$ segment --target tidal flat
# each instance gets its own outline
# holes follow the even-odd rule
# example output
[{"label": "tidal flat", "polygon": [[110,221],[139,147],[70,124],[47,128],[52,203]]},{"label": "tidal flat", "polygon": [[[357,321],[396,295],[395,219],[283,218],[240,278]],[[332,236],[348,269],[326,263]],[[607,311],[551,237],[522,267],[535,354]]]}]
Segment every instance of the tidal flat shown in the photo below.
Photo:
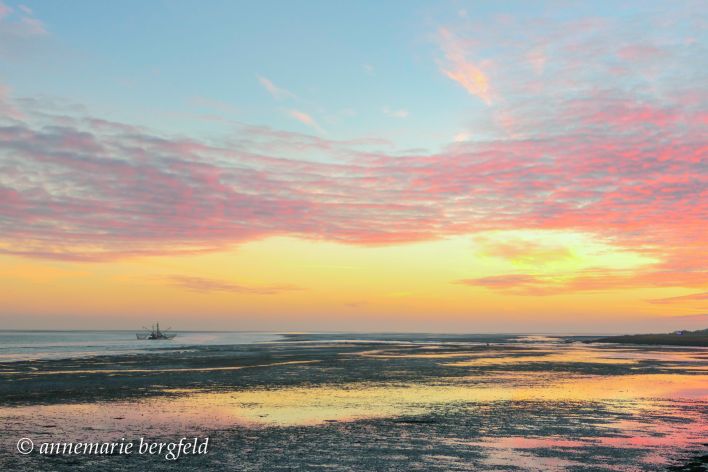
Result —
[{"label": "tidal flat", "polygon": [[[462,470],[615,471],[706,470],[708,448],[708,348],[586,344],[559,337],[534,336],[291,334],[276,342],[227,346],[166,347],[144,353],[0,363],[0,470],[232,470],[255,471],[318,470],[339,471]],[[175,441],[183,437],[210,437],[210,452],[169,461],[158,455],[20,455],[15,448],[18,439],[27,437],[35,442],[136,440]]]}]

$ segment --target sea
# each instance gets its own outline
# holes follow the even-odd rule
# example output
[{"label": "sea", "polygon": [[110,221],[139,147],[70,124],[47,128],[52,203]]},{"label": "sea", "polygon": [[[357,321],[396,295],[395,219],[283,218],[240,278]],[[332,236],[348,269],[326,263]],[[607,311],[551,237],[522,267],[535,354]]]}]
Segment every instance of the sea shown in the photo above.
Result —
[{"label": "sea", "polygon": [[283,337],[279,334],[267,332],[201,332],[169,331],[177,335],[174,339],[153,341],[136,339],[136,331],[107,330],[99,331],[78,330],[68,331],[45,331],[33,330],[29,331],[0,330],[0,362],[8,362],[51,359],[62,359],[108,355],[140,353],[167,348],[211,345],[232,345],[262,343],[276,341]]}]

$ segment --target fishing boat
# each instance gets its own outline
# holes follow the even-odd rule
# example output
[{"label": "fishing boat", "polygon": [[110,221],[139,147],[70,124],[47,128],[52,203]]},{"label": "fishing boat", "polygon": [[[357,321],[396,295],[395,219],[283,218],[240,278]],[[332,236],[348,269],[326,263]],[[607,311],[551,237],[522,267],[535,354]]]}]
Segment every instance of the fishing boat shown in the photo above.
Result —
[{"label": "fishing boat", "polygon": [[149,329],[144,327],[145,333],[139,334],[141,333],[136,334],[137,340],[170,340],[174,338],[177,334],[168,334],[167,332],[170,328],[164,331],[160,331],[159,323],[157,323]]}]

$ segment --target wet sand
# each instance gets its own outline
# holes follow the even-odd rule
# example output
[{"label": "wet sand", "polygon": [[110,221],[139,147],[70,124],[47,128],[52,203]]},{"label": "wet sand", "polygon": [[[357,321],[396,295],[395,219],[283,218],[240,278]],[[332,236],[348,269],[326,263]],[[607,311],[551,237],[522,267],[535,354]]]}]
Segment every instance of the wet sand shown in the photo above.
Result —
[{"label": "wet sand", "polygon": [[647,334],[629,335],[605,337],[586,342],[619,343],[624,344],[659,345],[688,346],[708,347],[708,330],[700,330],[702,331],[687,332],[683,334],[672,333],[662,334]]},{"label": "wet sand", "polygon": [[[563,338],[411,335],[350,335],[289,335],[285,341],[247,346],[208,346],[161,350],[149,353],[76,359],[0,363],[0,470],[13,470],[226,470],[702,470],[708,448],[708,348],[567,344]],[[182,437],[210,437],[211,447],[206,456],[187,456],[175,462],[156,456],[22,456],[15,451],[16,440],[26,436],[36,441],[101,441],[146,438],[174,441]]]}]

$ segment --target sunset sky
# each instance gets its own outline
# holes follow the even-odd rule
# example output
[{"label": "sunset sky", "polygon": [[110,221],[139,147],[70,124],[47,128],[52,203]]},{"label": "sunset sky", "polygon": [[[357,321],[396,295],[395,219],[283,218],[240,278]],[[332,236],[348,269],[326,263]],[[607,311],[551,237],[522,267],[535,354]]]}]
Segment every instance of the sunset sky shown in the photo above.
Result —
[{"label": "sunset sky", "polygon": [[157,320],[181,329],[527,332],[635,332],[708,327],[708,59],[706,2],[628,2],[214,1],[54,1],[0,2],[0,328],[137,328]]}]

